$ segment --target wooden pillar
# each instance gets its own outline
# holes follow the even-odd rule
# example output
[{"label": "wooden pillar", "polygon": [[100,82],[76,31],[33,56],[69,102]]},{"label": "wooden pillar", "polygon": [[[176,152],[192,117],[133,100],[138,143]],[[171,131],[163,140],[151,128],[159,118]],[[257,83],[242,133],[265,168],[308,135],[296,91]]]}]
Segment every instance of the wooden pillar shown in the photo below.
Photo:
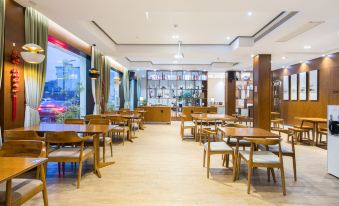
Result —
[{"label": "wooden pillar", "polygon": [[259,128],[265,129],[266,130],[270,130],[271,112],[271,54],[257,54],[253,59],[253,71],[254,101],[254,106],[253,104],[254,114],[253,119],[254,123],[253,126]]},{"label": "wooden pillar", "polygon": [[226,71],[225,82],[225,114],[231,115],[235,113],[236,111],[236,72],[234,71],[228,71],[227,73]]}]

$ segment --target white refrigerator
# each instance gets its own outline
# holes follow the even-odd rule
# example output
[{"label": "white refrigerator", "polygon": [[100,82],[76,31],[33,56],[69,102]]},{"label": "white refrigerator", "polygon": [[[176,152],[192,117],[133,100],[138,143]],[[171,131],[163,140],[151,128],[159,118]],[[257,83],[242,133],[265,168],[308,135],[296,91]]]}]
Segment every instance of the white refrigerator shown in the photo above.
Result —
[{"label": "white refrigerator", "polygon": [[327,118],[328,122],[327,127],[328,125],[328,147],[327,145],[328,152],[328,156],[327,154],[328,160],[328,173],[335,176],[339,178],[339,105],[328,105],[328,110],[327,108],[328,113]]}]

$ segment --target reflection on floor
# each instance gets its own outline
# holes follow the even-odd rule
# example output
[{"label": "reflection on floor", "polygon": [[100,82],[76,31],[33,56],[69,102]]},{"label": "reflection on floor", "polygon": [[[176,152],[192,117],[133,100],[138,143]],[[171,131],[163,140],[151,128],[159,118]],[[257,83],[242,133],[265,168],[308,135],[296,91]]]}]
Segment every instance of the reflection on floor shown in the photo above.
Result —
[{"label": "reflection on floor", "polygon": [[[194,205],[261,205],[338,205],[339,199],[339,180],[326,172],[326,150],[311,146],[297,145],[297,163],[298,181],[294,183],[291,158],[286,157],[284,160],[287,192],[287,196],[282,195],[279,172],[276,172],[277,178],[277,183],[267,182],[266,169],[258,169],[254,172],[250,196],[246,192],[247,187],[246,168],[242,167],[240,181],[232,182],[231,170],[221,167],[221,157],[217,155],[212,157],[212,164],[211,179],[206,179],[206,169],[202,167],[203,149],[198,143],[188,140],[182,141],[179,135],[179,123],[175,122],[170,125],[146,125],[145,130],[137,133],[138,138],[134,139],[134,143],[126,142],[124,147],[120,144],[114,146],[114,165],[101,169],[102,175],[101,180],[91,172],[92,164],[90,160],[85,167],[86,171],[81,180],[81,188],[76,190],[76,172],[67,164],[65,177],[58,177],[56,164],[49,164],[48,169],[48,182],[49,202],[51,206],[89,206],[98,205],[102,206],[117,205],[121,206],[130,205],[154,205],[158,206],[175,205],[183,205],[187,206]],[[41,195],[24,205],[33,206],[43,205]]]}]

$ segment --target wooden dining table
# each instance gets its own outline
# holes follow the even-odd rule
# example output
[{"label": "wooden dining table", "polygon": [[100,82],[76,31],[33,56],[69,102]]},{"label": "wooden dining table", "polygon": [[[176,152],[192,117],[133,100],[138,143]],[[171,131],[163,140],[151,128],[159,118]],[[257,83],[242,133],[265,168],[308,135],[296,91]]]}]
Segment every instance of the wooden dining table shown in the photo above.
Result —
[{"label": "wooden dining table", "polygon": [[266,138],[280,138],[280,136],[276,134],[266,130],[259,128],[246,128],[226,127],[219,127],[221,126],[217,127],[217,131],[221,133],[223,138],[225,136],[232,138],[236,138],[237,141],[235,151],[235,159],[233,167],[233,178],[234,182],[236,179],[236,175],[237,161],[239,157],[239,140],[245,137],[248,138],[261,138],[265,139]]},{"label": "wooden dining table", "polygon": [[195,130],[194,134],[196,141],[198,141],[197,134],[196,136],[198,129],[198,122],[200,121],[200,134],[201,136],[202,126],[202,122],[205,121],[211,122],[214,121],[214,122],[219,121],[237,121],[237,118],[226,114],[212,114],[208,113],[196,114],[192,113],[194,114],[191,114],[192,119],[195,124]]},{"label": "wooden dining table", "polygon": [[104,136],[109,132],[116,127],[118,126],[114,125],[95,125],[85,124],[81,125],[77,124],[58,124],[42,123],[39,125],[29,127],[25,127],[13,129],[11,130],[20,131],[33,131],[45,133],[46,132],[51,132],[72,131],[84,134],[89,134],[93,135],[94,153],[94,172],[100,179],[101,177],[100,168],[116,163],[114,161],[108,162],[101,162],[100,159],[100,135]]},{"label": "wooden dining table", "polygon": [[6,182],[6,206],[9,206],[13,204],[11,204],[12,198],[12,179],[34,168],[38,167],[47,162],[47,158],[39,158],[17,157],[0,157],[0,185],[2,182]]},{"label": "wooden dining table", "polygon": [[312,124],[313,129],[312,136],[312,137],[313,144],[314,146],[316,141],[315,141],[319,134],[318,135],[319,124],[323,123],[327,123],[327,119],[323,118],[319,118],[305,117],[296,117],[296,119],[298,119],[302,121],[301,123],[301,127],[307,122]]}]

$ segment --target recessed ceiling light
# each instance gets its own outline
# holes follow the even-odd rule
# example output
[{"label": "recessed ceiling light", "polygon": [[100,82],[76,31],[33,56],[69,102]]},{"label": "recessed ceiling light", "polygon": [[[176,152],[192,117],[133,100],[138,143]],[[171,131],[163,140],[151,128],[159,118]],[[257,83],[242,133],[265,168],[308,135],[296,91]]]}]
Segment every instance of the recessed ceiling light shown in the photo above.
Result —
[{"label": "recessed ceiling light", "polygon": [[306,45],[305,44],[304,49],[311,49],[312,48],[311,45]]},{"label": "recessed ceiling light", "polygon": [[149,18],[149,12],[146,11],[145,14],[147,21]]},{"label": "recessed ceiling light", "polygon": [[179,35],[172,35],[172,38],[175,39],[179,39]]},{"label": "recessed ceiling light", "polygon": [[248,11],[247,14],[247,16],[252,16],[254,14],[250,11]]},{"label": "recessed ceiling light", "polygon": [[227,40],[229,41],[231,38],[230,36],[227,36],[226,39]]},{"label": "recessed ceiling light", "polygon": [[281,58],[284,60],[287,58],[284,56]]},{"label": "recessed ceiling light", "polygon": [[325,54],[320,55],[323,57],[324,57],[327,55]]},{"label": "recessed ceiling light", "polygon": [[251,58],[252,58],[256,55],[253,54],[251,54]]}]

